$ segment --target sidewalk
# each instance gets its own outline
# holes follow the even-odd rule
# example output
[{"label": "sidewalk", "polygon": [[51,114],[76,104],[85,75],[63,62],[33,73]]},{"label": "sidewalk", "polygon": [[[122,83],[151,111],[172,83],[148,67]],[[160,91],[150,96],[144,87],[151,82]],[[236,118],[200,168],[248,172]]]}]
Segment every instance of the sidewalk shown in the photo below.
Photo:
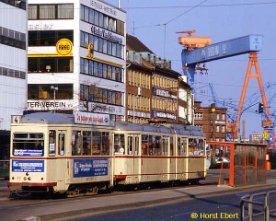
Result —
[{"label": "sidewalk", "polygon": [[33,205],[29,205],[27,210],[24,208],[17,208],[16,212],[14,211],[8,211],[7,215],[2,216],[3,220],[10,220],[41,221],[57,219],[61,219],[66,220],[66,217],[71,217],[94,213],[98,213],[108,211],[136,208],[157,204],[173,202],[177,200],[193,199],[198,198],[217,195],[223,193],[225,194],[238,192],[242,190],[249,191],[257,186],[259,186],[259,190],[270,187],[276,186],[276,179],[270,179],[265,185],[258,185],[243,187],[237,187],[233,188],[226,186],[219,187],[216,185],[205,185],[193,187],[186,186],[162,190],[150,191],[133,192],[120,195],[106,195],[98,197],[93,197],[71,200],[67,200]]}]

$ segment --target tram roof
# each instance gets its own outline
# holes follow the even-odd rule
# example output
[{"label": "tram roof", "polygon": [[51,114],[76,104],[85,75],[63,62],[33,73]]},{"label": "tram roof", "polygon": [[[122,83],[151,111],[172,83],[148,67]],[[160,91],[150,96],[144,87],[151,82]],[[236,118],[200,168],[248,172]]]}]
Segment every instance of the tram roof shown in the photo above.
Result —
[{"label": "tram roof", "polygon": [[59,113],[45,112],[37,112],[28,114],[22,116],[21,122],[24,123],[33,123],[58,124],[73,124],[74,122],[74,115],[70,114]]},{"label": "tram roof", "polygon": [[190,125],[178,124],[162,124],[158,125],[142,124],[136,124],[124,122],[116,122],[115,128],[116,130],[125,131],[139,131],[156,133],[169,134],[189,135],[190,136],[204,136],[204,135],[201,129],[195,126]]},{"label": "tram roof", "polygon": [[[154,125],[146,124],[137,124],[125,122],[116,122],[115,126],[115,130],[120,131],[140,131],[152,133],[170,134],[174,134],[194,136],[204,136],[202,130],[198,127],[190,125],[178,124],[158,124]],[[28,114],[22,116],[21,121],[23,123],[34,123],[55,124],[74,124],[74,115],[72,114],[57,113],[49,112],[36,112]]]}]

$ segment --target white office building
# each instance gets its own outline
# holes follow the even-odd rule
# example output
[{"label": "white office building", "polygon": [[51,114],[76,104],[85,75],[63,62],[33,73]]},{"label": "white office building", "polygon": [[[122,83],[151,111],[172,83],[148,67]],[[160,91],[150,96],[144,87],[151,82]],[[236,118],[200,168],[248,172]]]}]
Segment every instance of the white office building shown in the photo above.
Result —
[{"label": "white office building", "polygon": [[0,0],[0,73],[0,137],[1,149],[8,138],[10,129],[11,115],[15,115],[22,114],[26,108],[27,94],[27,77],[26,73],[27,69],[27,42],[26,38],[27,28],[27,23],[26,0],[18,1],[4,0]]},{"label": "white office building", "polygon": [[68,112],[80,111],[110,114],[112,120],[125,120],[125,71],[126,67],[125,56],[126,34],[126,13],[122,10],[103,1],[97,0],[29,0],[28,11],[28,31],[29,36],[28,59],[28,100],[27,105],[28,111],[45,111]]}]

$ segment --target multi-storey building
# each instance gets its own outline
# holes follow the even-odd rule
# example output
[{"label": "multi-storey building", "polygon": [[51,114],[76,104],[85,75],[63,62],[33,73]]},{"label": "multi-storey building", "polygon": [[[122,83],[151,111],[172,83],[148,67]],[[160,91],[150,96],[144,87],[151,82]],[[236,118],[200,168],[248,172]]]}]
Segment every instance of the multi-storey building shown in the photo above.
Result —
[{"label": "multi-storey building", "polygon": [[28,59],[29,63],[28,72],[28,111],[57,111],[64,112],[83,111],[110,114],[112,120],[124,120],[125,114],[125,72],[126,64],[125,60],[126,28],[126,13],[122,10],[100,0],[30,0],[28,8],[29,18],[28,26],[29,34],[29,38]]},{"label": "multi-storey building", "polygon": [[0,59],[0,138],[1,144],[0,155],[3,160],[3,154],[6,155],[4,152],[8,150],[9,142],[9,133],[10,129],[11,115],[22,114],[26,107],[27,93],[27,82],[26,78],[27,62],[27,45],[26,43],[27,23],[26,0],[14,1],[0,0],[0,52],[1,50]]},{"label": "multi-storey building", "polygon": [[190,92],[191,90],[188,84],[184,82],[179,73],[172,70],[170,61],[158,57],[137,38],[127,34],[127,96],[127,120],[138,123],[147,123],[150,121],[174,123],[182,122],[180,123],[191,124],[192,122],[192,97]]},{"label": "multi-storey building", "polygon": [[196,101],[195,103],[194,101],[194,125],[201,127],[206,136],[206,139],[210,141],[225,141],[226,137],[226,118],[227,108],[219,107],[217,107],[213,104],[209,106],[205,107],[201,106],[201,102]]}]

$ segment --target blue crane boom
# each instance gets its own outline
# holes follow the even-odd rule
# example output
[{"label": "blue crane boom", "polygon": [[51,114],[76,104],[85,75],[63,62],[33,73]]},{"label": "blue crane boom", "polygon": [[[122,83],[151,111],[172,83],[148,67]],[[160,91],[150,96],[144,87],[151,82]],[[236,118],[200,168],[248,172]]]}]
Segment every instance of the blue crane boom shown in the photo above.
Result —
[{"label": "blue crane boom", "polygon": [[262,35],[249,35],[247,36],[241,37],[229,40],[224,41],[206,46],[201,48],[196,48],[192,50],[188,50],[184,48],[181,55],[183,68],[184,69],[184,73],[188,78],[189,84],[193,87],[194,83],[194,79],[195,69],[196,65],[200,63],[204,63],[225,58],[252,52],[257,52],[261,50],[262,44]]}]

